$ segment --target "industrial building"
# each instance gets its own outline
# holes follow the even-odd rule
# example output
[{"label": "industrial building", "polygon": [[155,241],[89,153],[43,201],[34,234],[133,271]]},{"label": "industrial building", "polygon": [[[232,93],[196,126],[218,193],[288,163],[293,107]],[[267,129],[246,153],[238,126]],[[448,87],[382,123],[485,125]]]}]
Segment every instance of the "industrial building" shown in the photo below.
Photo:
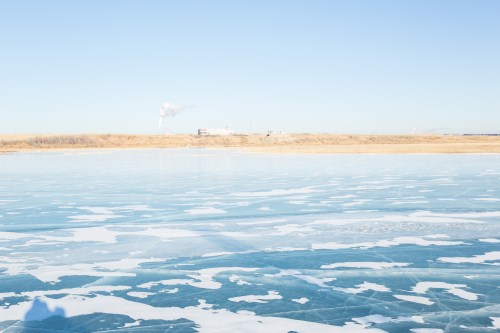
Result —
[{"label": "industrial building", "polygon": [[226,129],[219,129],[201,128],[203,129],[198,129],[198,135],[202,136],[219,135],[233,135],[236,133],[232,130]]}]

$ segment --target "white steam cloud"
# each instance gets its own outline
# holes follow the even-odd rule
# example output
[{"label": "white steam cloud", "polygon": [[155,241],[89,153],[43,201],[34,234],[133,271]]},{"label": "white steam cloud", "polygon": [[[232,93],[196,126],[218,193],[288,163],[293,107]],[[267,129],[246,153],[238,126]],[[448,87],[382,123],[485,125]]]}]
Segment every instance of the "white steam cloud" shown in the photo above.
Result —
[{"label": "white steam cloud", "polygon": [[187,108],[187,106],[174,104],[172,103],[167,102],[162,105],[162,106],[159,113],[159,125],[158,123],[159,128],[161,128],[165,117],[173,117],[179,113],[185,111]]}]

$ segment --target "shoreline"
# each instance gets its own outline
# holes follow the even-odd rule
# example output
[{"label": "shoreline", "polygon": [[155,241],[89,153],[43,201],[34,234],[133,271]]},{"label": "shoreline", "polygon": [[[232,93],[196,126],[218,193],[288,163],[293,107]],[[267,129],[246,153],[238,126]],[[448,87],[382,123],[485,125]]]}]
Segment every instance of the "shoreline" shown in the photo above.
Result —
[{"label": "shoreline", "polygon": [[117,149],[172,148],[184,148],[233,149],[257,153],[284,154],[365,154],[375,153],[386,154],[412,154],[425,153],[448,154],[473,153],[500,153],[500,136],[426,135],[351,135],[329,134],[281,134],[271,135],[257,134],[222,136],[205,136],[178,134],[174,135],[144,135],[110,134],[54,135],[42,135],[26,134],[12,135],[0,134],[0,153],[51,151],[70,150],[75,151]]}]

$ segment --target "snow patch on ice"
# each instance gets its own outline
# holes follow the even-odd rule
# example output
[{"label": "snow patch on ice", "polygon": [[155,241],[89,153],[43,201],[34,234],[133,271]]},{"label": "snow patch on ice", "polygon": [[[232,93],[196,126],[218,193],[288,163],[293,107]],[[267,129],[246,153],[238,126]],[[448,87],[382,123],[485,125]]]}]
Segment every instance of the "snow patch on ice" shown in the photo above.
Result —
[{"label": "snow patch on ice", "polygon": [[411,321],[412,322],[422,323],[423,318],[419,316],[414,316],[408,317],[400,316],[395,318],[391,317],[384,316],[379,314],[374,314],[363,317],[352,318],[353,322],[360,325],[364,327],[368,327],[374,324],[392,323],[405,322]]},{"label": "snow patch on ice", "polygon": [[332,289],[346,293],[355,294],[362,293],[370,290],[378,292],[390,292],[391,290],[385,286],[380,284],[367,282],[365,281],[364,283],[356,285],[355,288],[350,288],[332,287]]},{"label": "snow patch on ice", "polygon": [[235,297],[229,298],[229,301],[234,302],[238,302],[257,303],[268,303],[268,301],[273,300],[278,300],[284,298],[276,291],[268,291],[268,295],[251,295]]},{"label": "snow patch on ice", "polygon": [[213,207],[198,207],[200,208],[195,208],[187,210],[185,210],[186,213],[192,215],[202,215],[219,214],[223,214],[227,213],[227,211]]},{"label": "snow patch on ice", "polygon": [[235,271],[252,272],[257,270],[259,268],[231,267],[218,267],[216,268],[212,268],[202,269],[186,275],[192,279],[170,279],[164,280],[145,283],[137,286],[140,288],[150,289],[154,286],[161,285],[169,286],[176,285],[187,285],[192,286],[197,288],[208,289],[221,289],[222,284],[212,279],[220,273],[230,271]]},{"label": "snow patch on ice", "polygon": [[310,301],[309,300],[309,299],[305,297],[301,297],[303,298],[296,299],[292,299],[292,301],[300,304],[304,304]]},{"label": "snow patch on ice", "polygon": [[289,189],[275,189],[267,191],[253,192],[238,192],[230,193],[229,196],[246,197],[263,197],[280,196],[298,194],[304,194],[322,192],[326,192],[323,190],[319,190],[309,187],[303,187],[305,188]]},{"label": "snow patch on ice", "polygon": [[456,214],[434,213],[427,211],[418,211],[405,215],[385,215],[380,217],[364,218],[340,219],[334,219],[316,220],[311,224],[341,225],[345,225],[357,223],[375,222],[390,223],[402,223],[406,222],[417,223],[434,223],[438,224],[445,223],[484,223],[483,221],[471,218],[496,216],[493,214],[486,214],[478,213],[474,215],[464,214]]},{"label": "snow patch on ice", "polygon": [[112,286],[105,285],[101,286],[87,286],[76,288],[68,288],[52,290],[42,290],[21,292],[17,293],[13,292],[0,293],[0,300],[11,297],[26,297],[31,300],[40,297],[51,295],[62,295],[66,294],[71,295],[90,295],[102,292],[111,293],[115,291],[121,291],[130,289],[132,287],[126,286]]},{"label": "snow patch on ice", "polygon": [[68,216],[68,219],[70,219],[70,222],[103,222],[110,219],[116,218],[123,217],[123,215],[109,214],[94,214],[90,215],[74,215]]},{"label": "snow patch on ice", "polygon": [[[291,331],[314,333],[360,333],[366,331],[380,333],[385,331],[377,329],[367,329],[362,327],[342,326],[344,327],[277,317],[252,315],[251,313],[237,313],[224,309],[208,309],[192,306],[183,308],[175,307],[156,307],[146,304],[132,301],[117,297],[98,295],[94,297],[87,297],[71,295],[56,299],[43,297],[39,300],[52,308],[63,308],[66,318],[97,313],[109,313],[127,316],[136,321],[141,320],[177,320],[182,318],[195,322],[199,333],[228,332],[234,332],[233,328],[237,327],[239,331],[258,333],[287,333]],[[18,321],[23,319],[24,315],[32,306],[32,302],[28,301],[16,304],[6,308],[0,307],[0,318],[6,321]]]},{"label": "snow patch on ice", "polygon": [[129,292],[126,294],[132,297],[139,298],[147,298],[149,296],[154,295],[154,293],[146,292],[142,292],[132,291],[134,292]]},{"label": "snow patch on ice", "polygon": [[346,268],[360,268],[379,269],[383,269],[395,267],[399,267],[411,265],[407,263],[385,262],[341,262],[343,263],[338,263],[323,265],[320,268],[325,269]]},{"label": "snow patch on ice", "polygon": [[235,252],[212,252],[208,253],[201,255],[201,257],[212,257],[228,255],[235,254]]},{"label": "snow patch on ice", "polygon": [[500,202],[500,199],[498,198],[486,197],[488,198],[474,198],[473,200],[479,201],[494,202]]},{"label": "snow patch on ice", "polygon": [[0,242],[4,242],[14,240],[25,238],[32,238],[33,236],[29,234],[24,233],[10,232],[1,232],[0,230]]},{"label": "snow patch on ice", "polygon": [[463,284],[451,284],[444,282],[429,282],[425,281],[423,282],[418,282],[415,287],[412,288],[412,291],[419,294],[424,294],[430,289],[445,289],[449,293],[459,297],[463,299],[470,300],[478,300],[478,295],[474,293],[461,289],[463,288],[467,288],[467,285]]},{"label": "snow patch on ice", "polygon": [[500,251],[494,251],[492,252],[488,252],[481,255],[475,255],[472,257],[441,257],[436,260],[438,260],[443,262],[452,263],[478,263],[476,264],[484,263],[490,261],[495,261],[500,260]]},{"label": "snow patch on ice", "polygon": [[240,276],[234,274],[229,277],[229,281],[237,284],[238,285],[251,285],[250,283],[242,279]]},{"label": "snow patch on ice", "polygon": [[137,275],[134,273],[122,271],[140,267],[141,263],[161,262],[166,260],[161,258],[127,258],[118,261],[104,262],[90,264],[84,263],[69,265],[41,265],[35,268],[33,263],[21,262],[10,264],[0,262],[0,267],[6,268],[4,274],[13,275],[28,274],[33,276],[43,282],[52,284],[60,282],[61,277],[70,276],[84,276],[107,277],[132,277]]},{"label": "snow patch on ice", "polygon": [[436,302],[431,301],[429,298],[420,296],[404,295],[393,295],[395,298],[406,301],[420,304],[427,305],[431,305],[435,303]]},{"label": "snow patch on ice", "polygon": [[402,245],[435,246],[442,246],[461,245],[466,243],[459,241],[451,241],[429,240],[419,237],[397,237],[391,240],[381,240],[374,242],[367,242],[347,244],[333,242],[323,243],[313,243],[311,246],[312,249],[317,250],[326,249],[330,250],[339,249],[345,249],[356,248],[367,249],[377,247],[389,247]]},{"label": "snow patch on ice", "polygon": [[285,235],[293,233],[311,232],[315,230],[314,229],[310,227],[297,224],[288,224],[284,225],[276,226],[274,228],[278,231],[272,235]]},{"label": "snow patch on ice", "polygon": [[491,243],[500,243],[500,239],[492,238],[482,238],[484,239],[479,239],[480,242]]}]

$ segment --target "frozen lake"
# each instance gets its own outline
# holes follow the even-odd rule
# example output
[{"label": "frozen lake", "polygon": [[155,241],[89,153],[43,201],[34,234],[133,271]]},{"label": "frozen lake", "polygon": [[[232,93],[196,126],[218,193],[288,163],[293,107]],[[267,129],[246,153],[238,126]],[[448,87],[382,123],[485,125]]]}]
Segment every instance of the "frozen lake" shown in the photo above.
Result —
[{"label": "frozen lake", "polygon": [[293,332],[490,332],[500,328],[500,155],[266,155],[199,149],[142,150],[20,153],[0,156],[0,331],[9,332]]}]

